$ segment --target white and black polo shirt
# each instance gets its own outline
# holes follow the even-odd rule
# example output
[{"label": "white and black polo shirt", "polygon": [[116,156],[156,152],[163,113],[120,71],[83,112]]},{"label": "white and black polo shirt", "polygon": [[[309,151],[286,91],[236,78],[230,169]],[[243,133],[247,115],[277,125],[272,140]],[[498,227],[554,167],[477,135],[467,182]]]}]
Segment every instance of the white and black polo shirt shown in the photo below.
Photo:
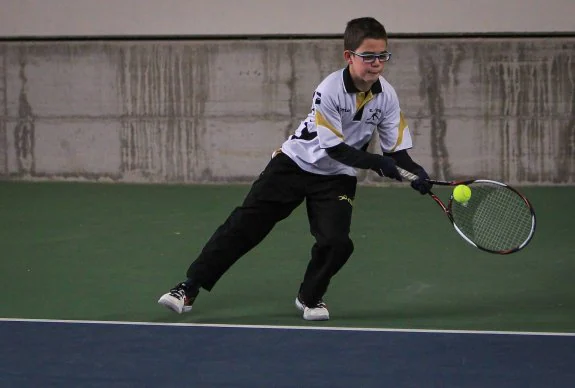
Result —
[{"label": "white and black polo shirt", "polygon": [[391,153],[413,147],[411,135],[400,108],[398,98],[394,89],[381,75],[367,93],[359,91],[354,85],[348,68],[344,68],[329,75],[321,82],[314,93],[311,111],[292,136],[282,144],[281,150],[305,171],[323,175],[347,174],[353,176],[357,175],[356,169],[341,163],[329,157],[325,149],[339,144],[343,142],[357,149],[366,149],[373,135],[377,132],[382,150],[382,152]]}]

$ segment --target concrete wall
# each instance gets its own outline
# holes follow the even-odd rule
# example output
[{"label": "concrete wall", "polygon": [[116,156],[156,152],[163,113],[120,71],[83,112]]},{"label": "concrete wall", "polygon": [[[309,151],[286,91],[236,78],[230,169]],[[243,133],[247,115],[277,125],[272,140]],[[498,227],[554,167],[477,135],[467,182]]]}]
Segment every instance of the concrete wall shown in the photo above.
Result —
[{"label": "concrete wall", "polygon": [[[264,166],[272,150],[280,145],[308,112],[314,87],[324,76],[343,65],[341,40],[230,41],[6,42],[0,44],[0,176],[21,179],[79,179],[142,182],[242,182],[252,180]],[[518,184],[575,184],[575,38],[531,39],[482,39],[396,40],[389,42],[394,56],[385,76],[395,85],[416,140],[412,155],[438,177],[482,176]],[[369,175],[362,180],[369,183],[378,179]]]},{"label": "concrete wall", "polygon": [[132,35],[136,36],[181,35],[217,35],[324,34],[341,34],[348,19],[363,16],[373,16],[381,20],[392,33],[535,32],[575,31],[575,0],[569,0],[330,0],[235,0],[3,0],[0,15],[0,36],[73,36]]}]

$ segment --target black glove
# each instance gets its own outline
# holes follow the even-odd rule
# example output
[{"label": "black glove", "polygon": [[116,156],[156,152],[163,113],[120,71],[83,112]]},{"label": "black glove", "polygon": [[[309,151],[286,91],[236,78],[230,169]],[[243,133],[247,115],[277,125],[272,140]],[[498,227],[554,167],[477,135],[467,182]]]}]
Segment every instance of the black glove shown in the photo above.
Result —
[{"label": "black glove", "polygon": [[418,191],[423,195],[428,194],[433,186],[433,185],[429,180],[429,176],[426,172],[426,171],[422,169],[418,171],[417,170],[416,174],[419,178],[411,182],[411,187],[417,191]]},{"label": "black glove", "polygon": [[395,160],[390,157],[377,154],[373,154],[376,158],[372,167],[370,168],[374,171],[380,176],[385,176],[389,178],[399,180],[397,181],[402,181],[402,177],[397,169]]}]

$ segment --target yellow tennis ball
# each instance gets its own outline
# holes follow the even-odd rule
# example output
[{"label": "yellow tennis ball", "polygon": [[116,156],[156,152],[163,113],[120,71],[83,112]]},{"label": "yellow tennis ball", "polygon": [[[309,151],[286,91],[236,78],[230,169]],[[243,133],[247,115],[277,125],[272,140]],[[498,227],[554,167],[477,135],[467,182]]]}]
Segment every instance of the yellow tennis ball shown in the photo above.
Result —
[{"label": "yellow tennis ball", "polygon": [[466,185],[458,185],[454,188],[453,193],[453,199],[458,202],[460,203],[464,203],[468,202],[471,197],[471,189]]}]

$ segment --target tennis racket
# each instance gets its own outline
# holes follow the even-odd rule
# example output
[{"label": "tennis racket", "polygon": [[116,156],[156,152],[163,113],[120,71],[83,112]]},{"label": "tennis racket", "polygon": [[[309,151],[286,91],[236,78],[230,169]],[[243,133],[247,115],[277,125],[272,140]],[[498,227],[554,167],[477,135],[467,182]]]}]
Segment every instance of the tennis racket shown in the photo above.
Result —
[{"label": "tennis racket", "polygon": [[[445,181],[429,180],[433,185],[444,186],[455,186],[462,184],[469,186],[472,194],[468,202],[460,203],[454,200],[452,194],[446,206],[437,195],[432,192],[428,193],[442,209],[449,219],[457,233],[466,241],[473,246],[487,252],[498,254],[508,254],[516,252],[524,248],[531,240],[534,235],[536,226],[536,217],[533,207],[527,198],[515,189],[501,182],[479,179],[472,179],[461,181]],[[405,170],[398,168],[400,175],[410,181],[417,180],[417,176]]]}]

